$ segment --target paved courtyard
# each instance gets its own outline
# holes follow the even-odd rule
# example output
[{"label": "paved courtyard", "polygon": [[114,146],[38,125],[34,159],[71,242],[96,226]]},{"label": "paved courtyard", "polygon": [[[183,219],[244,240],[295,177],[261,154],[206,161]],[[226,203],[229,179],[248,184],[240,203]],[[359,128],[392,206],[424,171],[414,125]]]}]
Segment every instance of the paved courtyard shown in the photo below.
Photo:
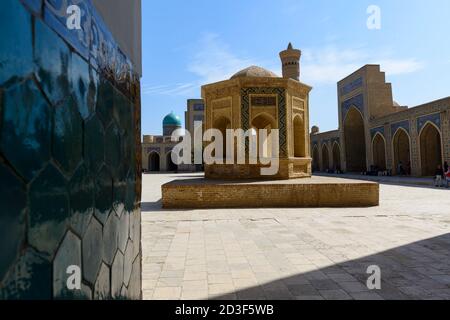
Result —
[{"label": "paved courtyard", "polygon": [[[144,299],[450,299],[450,190],[396,185],[381,185],[380,206],[372,208],[338,209],[261,209],[161,210],[161,184],[179,178],[192,178],[195,174],[143,175],[142,224],[143,267],[143,287]],[[381,290],[369,290],[366,285],[367,278],[366,269],[372,265],[378,265],[381,269]]]}]

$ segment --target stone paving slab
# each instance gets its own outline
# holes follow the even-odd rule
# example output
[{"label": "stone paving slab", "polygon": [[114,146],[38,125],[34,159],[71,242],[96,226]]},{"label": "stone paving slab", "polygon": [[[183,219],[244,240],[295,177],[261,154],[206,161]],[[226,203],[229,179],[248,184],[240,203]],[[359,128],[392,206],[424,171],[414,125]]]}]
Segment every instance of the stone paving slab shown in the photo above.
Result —
[{"label": "stone paving slab", "polygon": [[[343,299],[450,299],[450,191],[427,188],[386,185],[380,185],[380,206],[371,208],[265,209],[164,210],[160,209],[161,185],[181,176],[179,175],[145,175],[143,181],[142,229],[143,263],[143,291],[145,299],[295,299],[302,300]],[[381,290],[369,290],[366,285],[368,266],[374,264],[381,268]],[[180,175],[190,179],[192,175]]]}]

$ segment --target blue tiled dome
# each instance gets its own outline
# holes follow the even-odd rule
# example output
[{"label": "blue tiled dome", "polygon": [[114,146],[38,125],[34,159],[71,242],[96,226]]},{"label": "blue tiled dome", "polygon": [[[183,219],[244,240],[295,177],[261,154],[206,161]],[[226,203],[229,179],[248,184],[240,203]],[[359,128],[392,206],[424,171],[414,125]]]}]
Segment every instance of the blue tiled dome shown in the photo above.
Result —
[{"label": "blue tiled dome", "polygon": [[176,115],[172,112],[166,116],[163,120],[163,126],[180,126],[181,128],[181,121],[180,117]]}]

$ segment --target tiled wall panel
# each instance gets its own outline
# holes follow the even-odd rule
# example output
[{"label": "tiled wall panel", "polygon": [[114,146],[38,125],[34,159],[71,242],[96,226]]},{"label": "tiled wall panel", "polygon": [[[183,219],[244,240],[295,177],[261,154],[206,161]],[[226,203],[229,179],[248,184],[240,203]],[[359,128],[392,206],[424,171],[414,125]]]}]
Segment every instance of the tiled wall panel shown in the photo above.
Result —
[{"label": "tiled wall panel", "polygon": [[[89,0],[0,0],[0,37],[2,41],[0,51],[0,299],[140,299],[141,293],[140,195],[141,190],[139,149],[135,146],[140,139],[140,113],[139,78],[130,61],[122,52]],[[82,8],[82,30],[68,30],[65,26],[65,8],[73,3]],[[67,268],[72,265],[80,266],[82,273],[81,290],[68,290],[67,285]]]}]

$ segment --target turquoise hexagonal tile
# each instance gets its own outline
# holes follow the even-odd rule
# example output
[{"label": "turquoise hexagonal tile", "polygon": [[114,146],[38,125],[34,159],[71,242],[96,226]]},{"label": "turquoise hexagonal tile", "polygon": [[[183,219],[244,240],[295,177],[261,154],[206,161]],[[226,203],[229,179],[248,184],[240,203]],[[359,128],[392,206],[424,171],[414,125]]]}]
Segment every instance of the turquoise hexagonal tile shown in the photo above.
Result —
[{"label": "turquoise hexagonal tile", "polygon": [[1,135],[0,148],[4,155],[19,173],[27,180],[31,180],[50,158],[51,138],[51,108],[48,104],[35,84],[32,80],[28,80],[10,88],[2,94],[3,98],[3,124],[1,128]]},{"label": "turquoise hexagonal tile", "polygon": [[119,241],[119,236],[120,228],[119,224],[120,222],[117,216],[112,213],[104,225],[103,240],[104,238],[103,254],[104,260],[108,265],[112,265],[114,257],[118,249]]},{"label": "turquoise hexagonal tile", "polygon": [[52,298],[52,292],[51,281],[52,277],[51,264],[43,255],[30,248],[29,247],[19,259],[4,281],[2,287],[0,287],[0,300],[8,299],[15,300],[48,300]]},{"label": "turquoise hexagonal tile", "polygon": [[99,268],[102,261],[103,253],[103,229],[101,224],[97,219],[92,218],[89,225],[82,240],[82,260],[83,265],[82,270],[84,279],[90,283],[90,284],[94,284],[96,281]]},{"label": "turquoise hexagonal tile", "polygon": [[32,33],[32,23],[31,16],[20,2],[16,0],[2,0],[0,3],[0,37],[1,41],[0,60],[0,85],[3,86],[8,81],[14,81],[19,78],[24,77],[33,72],[34,65],[33,60]]},{"label": "turquoise hexagonal tile", "polygon": [[75,53],[72,53],[69,73],[70,81],[70,85],[73,91],[77,106],[80,113],[83,119],[87,119],[95,110],[95,106],[92,101],[93,99],[91,95],[96,93],[92,91],[91,82],[91,78],[90,74],[89,65],[82,57]]},{"label": "turquoise hexagonal tile", "polygon": [[97,99],[96,112],[100,117],[105,127],[108,127],[111,122],[112,118],[113,109],[114,91],[113,87],[109,81],[102,78],[99,83]]},{"label": "turquoise hexagonal tile", "polygon": [[105,162],[110,168],[116,172],[115,177],[119,170],[119,166],[121,165],[121,151],[120,133],[119,129],[114,122],[107,128],[105,137],[107,142],[105,148]]},{"label": "turquoise hexagonal tile", "polygon": [[85,151],[84,158],[92,173],[96,174],[101,167],[104,163],[105,155],[105,139],[103,125],[96,114],[89,119],[85,122],[84,139]]},{"label": "turquoise hexagonal tile", "polygon": [[13,173],[11,169],[0,163],[0,238],[0,283],[3,278],[16,259],[25,239],[25,218],[26,196],[26,188],[23,182]]},{"label": "turquoise hexagonal tile", "polygon": [[94,181],[85,165],[81,165],[76,171],[70,180],[69,185],[70,209],[70,224],[77,234],[82,236],[84,233],[94,213]]},{"label": "turquoise hexagonal tile", "polygon": [[113,199],[113,179],[110,172],[106,166],[103,166],[95,180],[95,215],[103,225],[105,223],[112,209]]},{"label": "turquoise hexagonal tile", "polygon": [[123,254],[119,251],[118,251],[114,259],[111,270],[111,294],[113,299],[120,299],[121,297],[121,290],[123,283],[124,262],[124,258]]},{"label": "turquoise hexagonal tile", "polygon": [[33,12],[38,15],[41,13],[42,5],[43,0],[22,0],[25,5]]},{"label": "turquoise hexagonal tile", "polygon": [[73,172],[80,162],[82,158],[83,148],[83,126],[81,117],[78,111],[74,100],[71,95],[61,104],[55,107],[53,138],[53,157],[60,165],[64,171],[70,175]]},{"label": "turquoise hexagonal tile", "polygon": [[55,251],[64,235],[68,224],[70,214],[69,211],[69,203],[67,187],[67,183],[63,175],[51,164],[46,167],[32,183],[29,192],[30,206],[28,239],[30,244],[39,251],[52,255]]},{"label": "turquoise hexagonal tile", "polygon": [[132,117],[134,108],[127,98],[127,97],[122,94],[118,89],[114,89],[114,104],[113,113],[115,121],[119,124],[120,128],[126,132],[131,132],[132,122]]},{"label": "turquoise hexagonal tile", "polygon": [[[53,265],[53,297],[57,299],[74,299],[83,298],[83,294],[81,290],[73,289],[69,289],[67,286],[67,282],[72,273],[67,272],[69,267],[74,266],[79,268],[80,272],[82,267],[81,262],[81,239],[77,237],[73,232],[68,231],[54,258]],[[79,274],[80,278],[79,279],[81,286],[81,274]]]},{"label": "turquoise hexagonal tile", "polygon": [[68,73],[71,61],[71,55],[68,47],[62,39],[58,35],[42,22],[38,19],[35,19],[35,60],[38,67],[36,71],[36,75],[44,91],[53,105],[55,105],[70,95],[70,85]]},{"label": "turquoise hexagonal tile", "polygon": [[102,263],[94,289],[94,299],[97,300],[107,300],[111,298],[110,274],[110,269],[106,264]]}]

